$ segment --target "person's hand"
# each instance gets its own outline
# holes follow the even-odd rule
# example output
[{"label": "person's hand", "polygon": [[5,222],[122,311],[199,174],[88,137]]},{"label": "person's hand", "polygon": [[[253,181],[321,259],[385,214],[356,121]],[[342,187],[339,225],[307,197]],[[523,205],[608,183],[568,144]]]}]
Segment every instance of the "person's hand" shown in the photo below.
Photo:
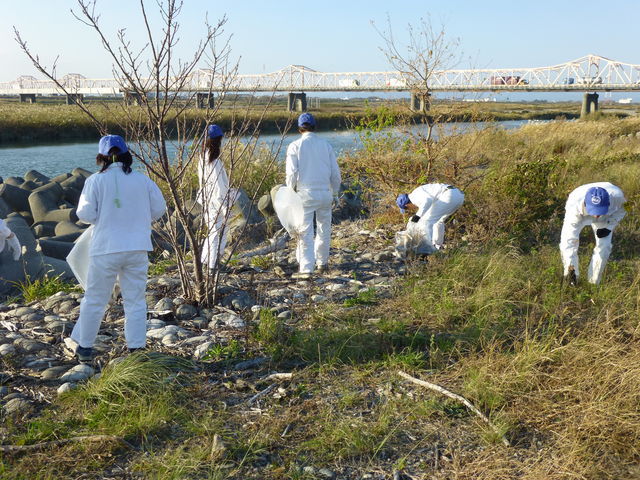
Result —
[{"label": "person's hand", "polygon": [[608,236],[611,232],[611,230],[606,228],[601,228],[596,230],[596,236],[599,238],[603,238]]},{"label": "person's hand", "polygon": [[417,215],[413,215],[410,220],[411,222],[416,223],[420,220],[420,216]]},{"label": "person's hand", "polygon": [[16,234],[12,234],[11,236],[7,238],[7,243],[9,248],[12,250],[13,254],[13,258],[16,262],[20,257],[22,252],[21,251],[21,246],[19,241],[15,235]]}]

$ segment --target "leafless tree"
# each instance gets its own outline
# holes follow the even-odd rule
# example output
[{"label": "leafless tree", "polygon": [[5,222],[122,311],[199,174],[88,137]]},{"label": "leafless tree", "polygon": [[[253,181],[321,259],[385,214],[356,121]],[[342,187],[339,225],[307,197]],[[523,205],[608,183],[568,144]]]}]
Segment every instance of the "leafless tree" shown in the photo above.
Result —
[{"label": "leafless tree", "polygon": [[[213,24],[203,18],[204,35],[185,61],[177,56],[180,26],[178,20],[184,3],[179,0],[157,0],[160,21],[155,25],[145,0],[139,0],[141,27],[146,36],[146,44],[136,48],[124,29],[116,30],[115,39],[110,38],[96,10],[96,0],[78,0],[73,16],[94,31],[112,62],[112,72],[125,99],[123,103],[102,103],[107,115],[97,115],[90,105],[76,96],[73,101],[93,122],[101,135],[107,134],[107,126],[100,118],[114,118],[132,148],[132,152],[163,189],[169,208],[168,214],[155,231],[157,240],[175,255],[184,296],[203,304],[214,301],[220,275],[219,262],[212,272],[202,263],[201,254],[206,235],[206,215],[222,215],[226,227],[234,211],[230,207],[235,197],[226,199],[227,208],[201,214],[199,204],[206,204],[207,199],[198,198],[197,165],[203,152],[199,147],[202,143],[206,125],[215,121],[221,114],[220,109],[237,74],[238,64],[231,61],[230,36],[225,35],[224,29],[227,19],[223,17]],[[240,103],[237,95],[230,95],[225,114],[229,119],[234,134],[226,143],[222,157],[228,172],[234,195],[250,176],[263,178],[253,178],[254,191],[247,193],[252,200],[275,164],[277,151],[261,152],[261,168],[256,171],[255,159],[260,127],[269,103],[256,104],[254,94]],[[65,94],[75,94],[73,87],[56,76],[56,62],[47,68],[37,55],[32,52],[18,30],[14,28],[16,40],[37,69],[54,83]],[[203,77],[211,97],[215,92],[215,101],[195,114],[191,108],[199,93],[203,93]]]},{"label": "leafless tree", "polygon": [[[413,94],[421,97],[427,110],[430,108],[431,85],[434,74],[439,71],[453,68],[460,62],[461,56],[459,49],[460,42],[458,38],[450,38],[446,33],[445,26],[441,24],[435,26],[430,17],[422,18],[415,24],[407,24],[406,29],[406,41],[400,41],[394,32],[391,19],[388,14],[384,28],[380,28],[372,21],[372,25],[382,40],[383,44],[380,49],[393,69],[398,71],[402,79],[402,83],[410,88]],[[428,112],[419,118],[426,126],[426,134],[420,136],[418,140],[424,143],[424,148],[428,165],[427,172],[431,171],[433,162],[437,159],[437,152],[434,148],[433,135],[435,126],[447,118],[451,116],[452,112],[438,111],[440,112]]]}]

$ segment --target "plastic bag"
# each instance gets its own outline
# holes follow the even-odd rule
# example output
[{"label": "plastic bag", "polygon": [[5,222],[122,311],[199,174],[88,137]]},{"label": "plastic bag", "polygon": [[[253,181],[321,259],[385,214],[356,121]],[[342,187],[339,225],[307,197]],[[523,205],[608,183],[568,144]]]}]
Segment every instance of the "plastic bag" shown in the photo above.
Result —
[{"label": "plastic bag", "polygon": [[85,290],[87,282],[90,256],[89,254],[94,226],[92,225],[84,231],[76,241],[74,246],[68,255],[66,259],[80,286]]},{"label": "plastic bag", "polygon": [[283,186],[276,192],[273,204],[274,209],[280,222],[290,235],[296,234],[302,225],[304,218],[304,212],[300,195],[291,188],[287,186]]},{"label": "plastic bag", "polygon": [[427,255],[431,254],[436,250],[430,241],[430,235],[426,235],[424,227],[422,224],[413,222],[410,221],[404,231],[397,232],[395,236],[395,253],[397,258],[406,258],[407,256],[418,255]]}]

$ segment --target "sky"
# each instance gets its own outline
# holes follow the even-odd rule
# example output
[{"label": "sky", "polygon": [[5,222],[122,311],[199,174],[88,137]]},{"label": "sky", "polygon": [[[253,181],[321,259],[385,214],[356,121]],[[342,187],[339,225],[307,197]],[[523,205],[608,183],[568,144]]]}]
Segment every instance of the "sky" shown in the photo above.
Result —
[{"label": "sky", "polygon": [[[230,38],[232,59],[239,61],[239,73],[259,73],[276,71],[291,64],[299,64],[323,72],[382,71],[391,69],[380,49],[384,43],[371,22],[385,30],[389,17],[394,34],[401,45],[406,41],[408,23],[416,25],[421,18],[428,18],[434,26],[443,25],[448,38],[459,41],[458,51],[463,61],[456,67],[499,68],[537,67],[559,64],[591,53],[628,63],[640,64],[639,36],[640,0],[538,0],[534,2],[459,0],[330,0],[307,2],[303,0],[242,0],[238,1],[184,0],[178,51],[180,57],[187,58],[203,35],[205,17],[213,22],[226,15],[223,38]],[[74,18],[69,9],[77,10],[77,0],[0,0],[0,82],[14,80],[21,75],[40,76],[14,40],[13,26],[17,28],[30,47],[46,65],[51,65],[56,57],[60,76],[66,73],[79,73],[89,78],[111,78],[111,63],[94,31]],[[114,38],[118,29],[124,28],[133,45],[143,46],[145,42],[138,0],[98,0],[96,9],[101,15],[101,23],[108,37]],[[154,10],[155,0],[147,0],[149,9]]]}]

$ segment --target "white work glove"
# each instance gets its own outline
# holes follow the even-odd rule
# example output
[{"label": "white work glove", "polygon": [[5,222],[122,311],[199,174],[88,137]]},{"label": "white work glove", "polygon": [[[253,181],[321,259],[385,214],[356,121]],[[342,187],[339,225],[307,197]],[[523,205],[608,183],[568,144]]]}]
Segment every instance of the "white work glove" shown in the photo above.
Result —
[{"label": "white work glove", "polygon": [[21,247],[20,243],[15,234],[12,234],[11,236],[6,239],[7,245],[12,251],[13,253],[13,259],[16,261],[20,258],[21,254]]}]

